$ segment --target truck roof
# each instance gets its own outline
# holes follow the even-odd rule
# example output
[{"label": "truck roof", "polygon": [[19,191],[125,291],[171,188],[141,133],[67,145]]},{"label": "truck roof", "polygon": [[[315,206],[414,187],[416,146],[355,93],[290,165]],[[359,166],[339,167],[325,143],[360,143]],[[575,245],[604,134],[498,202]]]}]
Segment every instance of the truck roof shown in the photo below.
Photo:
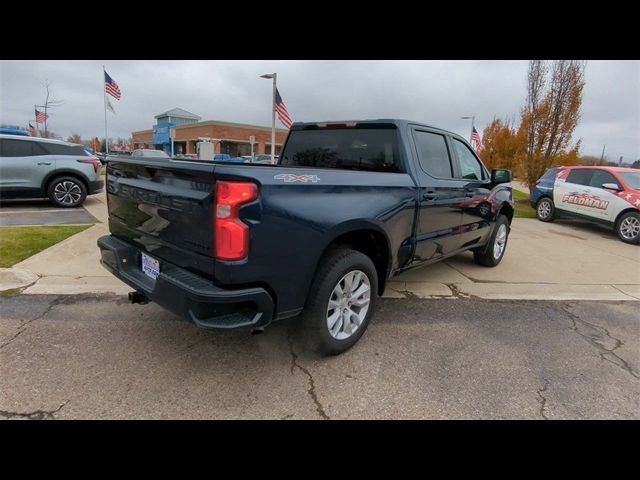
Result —
[{"label": "truck roof", "polygon": [[399,128],[403,128],[409,125],[424,127],[454,136],[467,142],[466,139],[458,134],[438,127],[420,122],[403,119],[382,118],[380,119],[343,120],[336,120],[309,122],[294,122],[291,128],[291,131],[302,130],[312,127],[312,128],[325,127],[333,125],[344,125],[354,127],[366,124],[392,124]]}]

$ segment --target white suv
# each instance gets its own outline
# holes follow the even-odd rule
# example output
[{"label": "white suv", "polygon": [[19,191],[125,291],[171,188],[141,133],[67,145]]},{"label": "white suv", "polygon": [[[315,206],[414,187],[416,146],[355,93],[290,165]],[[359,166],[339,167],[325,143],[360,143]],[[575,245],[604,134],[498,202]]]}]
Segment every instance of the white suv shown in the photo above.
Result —
[{"label": "white suv", "polygon": [[13,135],[0,134],[0,198],[48,198],[57,207],[77,207],[83,203],[87,195],[99,193],[104,187],[104,181],[100,176],[101,161],[91,154],[81,145],[50,139]]}]

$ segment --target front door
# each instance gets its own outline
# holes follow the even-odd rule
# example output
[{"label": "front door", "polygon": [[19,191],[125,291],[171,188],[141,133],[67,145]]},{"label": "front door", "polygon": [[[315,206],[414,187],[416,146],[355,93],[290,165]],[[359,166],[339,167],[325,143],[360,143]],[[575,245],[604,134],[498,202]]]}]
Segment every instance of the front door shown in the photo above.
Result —
[{"label": "front door", "polygon": [[556,178],[553,193],[553,200],[555,209],[577,215],[589,215],[589,207],[585,206],[591,197],[591,190],[590,183],[594,170],[585,168],[573,168],[562,171]]},{"label": "front door", "polygon": [[591,203],[591,217],[609,222],[615,222],[616,218],[620,211],[627,207],[628,203],[618,195],[618,190],[614,190],[603,188],[603,184],[615,184],[622,188],[621,182],[616,179],[613,174],[605,170],[599,169],[594,171],[590,181],[591,192],[593,199]]},{"label": "front door", "polygon": [[490,234],[492,225],[491,180],[488,173],[471,149],[463,142],[455,138],[451,138],[454,153],[457,158],[457,172],[454,167],[455,176],[463,182],[465,198],[462,208],[461,230],[459,247],[471,248],[475,245],[482,245]]},{"label": "front door", "polygon": [[455,251],[458,247],[461,221],[462,217],[460,205],[464,200],[464,182],[454,179],[452,158],[448,138],[440,133],[421,128],[414,128],[413,133],[416,154],[418,159],[416,168],[418,184],[420,188],[419,207],[416,236],[416,246],[414,258],[414,262],[419,263],[434,261]]}]

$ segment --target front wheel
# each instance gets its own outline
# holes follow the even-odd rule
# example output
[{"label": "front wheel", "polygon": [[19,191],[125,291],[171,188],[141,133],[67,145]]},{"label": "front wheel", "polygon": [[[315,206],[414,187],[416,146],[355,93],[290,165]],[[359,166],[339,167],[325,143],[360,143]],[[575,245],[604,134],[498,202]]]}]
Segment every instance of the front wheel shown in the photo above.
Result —
[{"label": "front wheel", "polygon": [[634,244],[640,244],[640,214],[637,212],[628,212],[620,217],[616,226],[616,231],[620,239],[624,242]]},{"label": "front wheel", "polygon": [[498,265],[502,259],[506,250],[509,232],[509,225],[507,217],[503,215],[498,215],[494,229],[494,230],[486,246],[476,250],[474,250],[474,260],[477,264],[490,267],[493,267]]},{"label": "front wheel", "polygon": [[305,333],[312,349],[323,355],[337,355],[351,348],[362,336],[372,317],[377,297],[378,285],[377,273],[374,265],[370,258],[362,253],[348,248],[338,248],[330,251],[322,260],[313,282],[303,316],[303,323],[305,327]]}]

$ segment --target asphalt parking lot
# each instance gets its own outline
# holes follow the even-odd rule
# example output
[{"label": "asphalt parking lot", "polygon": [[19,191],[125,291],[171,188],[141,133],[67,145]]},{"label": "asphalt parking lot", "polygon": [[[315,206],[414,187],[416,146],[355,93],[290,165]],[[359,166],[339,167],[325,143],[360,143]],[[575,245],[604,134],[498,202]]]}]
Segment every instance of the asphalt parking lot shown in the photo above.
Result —
[{"label": "asphalt parking lot", "polygon": [[32,199],[30,200],[3,200],[0,204],[0,226],[63,225],[90,224],[95,223],[99,221],[84,208],[57,208],[45,199]]},{"label": "asphalt parking lot", "polygon": [[59,419],[118,418],[229,419],[235,418],[302,419],[388,418],[407,419],[640,419],[640,308],[638,302],[573,302],[448,299],[382,299],[373,322],[363,338],[353,349],[338,357],[322,359],[304,350],[295,322],[278,322],[256,337],[244,332],[210,332],[199,330],[154,305],[131,306],[120,296],[77,295],[73,296],[21,295],[2,299],[0,330],[0,419]]}]

